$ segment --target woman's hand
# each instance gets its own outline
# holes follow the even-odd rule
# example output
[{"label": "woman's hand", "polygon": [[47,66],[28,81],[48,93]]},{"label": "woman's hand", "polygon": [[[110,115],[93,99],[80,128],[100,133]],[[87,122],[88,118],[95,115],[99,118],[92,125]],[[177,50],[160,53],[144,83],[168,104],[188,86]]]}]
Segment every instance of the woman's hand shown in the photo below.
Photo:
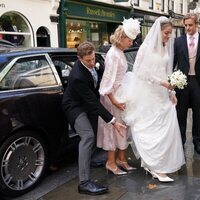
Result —
[{"label": "woman's hand", "polygon": [[119,110],[125,111],[124,110],[126,106],[125,105],[125,103],[121,103],[115,102],[114,106],[115,105]]},{"label": "woman's hand", "polygon": [[120,103],[116,100],[112,94],[111,92],[109,95],[108,93],[108,96],[112,104],[114,105],[120,110],[124,111],[125,107],[125,103]]},{"label": "woman's hand", "polygon": [[177,105],[177,101],[176,94],[174,90],[173,90],[169,92],[170,97],[170,101],[171,100],[173,104]]},{"label": "woman's hand", "polygon": [[174,90],[176,86],[175,85],[171,85],[168,81],[163,81],[162,80],[161,85],[169,90]]},{"label": "woman's hand", "polygon": [[121,131],[123,130],[121,129],[125,129],[128,128],[124,125],[118,122],[116,122],[112,125],[114,126],[121,137],[125,137],[127,135],[125,134],[126,135],[122,134],[126,132]]}]

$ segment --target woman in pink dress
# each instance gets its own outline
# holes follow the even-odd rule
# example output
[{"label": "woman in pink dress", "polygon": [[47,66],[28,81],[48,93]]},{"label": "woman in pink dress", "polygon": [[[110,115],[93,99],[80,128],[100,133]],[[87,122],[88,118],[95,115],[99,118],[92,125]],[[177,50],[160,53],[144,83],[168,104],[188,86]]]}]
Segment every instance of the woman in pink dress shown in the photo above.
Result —
[{"label": "woman in pink dress", "polygon": [[[104,106],[115,116],[117,121],[123,123],[120,116],[126,105],[122,102],[117,102],[114,96],[118,89],[122,81],[127,70],[127,62],[123,51],[131,46],[133,41],[140,32],[140,28],[139,21],[138,21],[131,18],[123,21],[123,25],[118,26],[113,35],[111,35],[110,39],[112,46],[106,55],[105,62],[105,69],[101,83],[99,91],[101,96],[101,101]],[[128,135],[127,131],[125,129],[127,137],[123,137],[117,133],[115,128],[110,124],[106,124],[100,117],[99,119],[97,139],[97,146],[107,151],[107,156],[106,169],[112,172],[116,175],[123,175],[127,173],[126,171],[134,170],[127,162],[125,154],[125,150],[127,149],[128,145],[127,139]]]}]

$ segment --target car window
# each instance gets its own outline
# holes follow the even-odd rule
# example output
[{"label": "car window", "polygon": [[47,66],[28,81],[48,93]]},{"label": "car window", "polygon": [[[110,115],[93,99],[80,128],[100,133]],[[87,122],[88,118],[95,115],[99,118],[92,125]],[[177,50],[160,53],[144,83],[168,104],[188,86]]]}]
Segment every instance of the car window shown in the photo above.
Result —
[{"label": "car window", "polygon": [[127,49],[129,50],[125,51],[125,55],[128,63],[128,67],[127,71],[132,71],[134,62],[135,62],[135,60],[137,53],[137,49],[136,48],[134,49]]},{"label": "car window", "polygon": [[53,60],[53,62],[59,75],[61,78],[64,77],[68,77],[70,72],[71,71],[74,64],[74,63],[73,61],[67,62],[62,61],[58,60]]},{"label": "car window", "polygon": [[63,87],[65,88],[67,87],[68,79],[70,73],[74,64],[77,59],[77,58],[76,54],[72,55],[62,55],[52,56],[51,58],[56,69],[61,80]]},{"label": "car window", "polygon": [[18,59],[0,82],[0,86],[1,90],[19,89],[37,87],[52,86],[57,84],[55,77],[49,64],[45,56],[37,56],[39,57],[24,58]]}]

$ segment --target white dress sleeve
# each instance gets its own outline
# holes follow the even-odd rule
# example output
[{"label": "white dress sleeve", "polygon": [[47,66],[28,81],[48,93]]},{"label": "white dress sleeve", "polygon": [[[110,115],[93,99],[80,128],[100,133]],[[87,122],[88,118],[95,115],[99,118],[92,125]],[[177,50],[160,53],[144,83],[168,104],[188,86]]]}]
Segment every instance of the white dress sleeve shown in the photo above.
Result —
[{"label": "white dress sleeve", "polygon": [[[162,80],[159,76],[157,72],[160,70],[157,68],[162,67],[159,65],[162,65],[162,62],[160,62],[160,58],[158,55],[154,54],[148,55],[143,53],[142,51],[145,51],[145,45],[143,45],[140,49],[137,55],[136,61],[134,64],[134,71],[137,76],[142,79],[146,81],[150,84],[155,84],[160,85]],[[144,57],[145,54],[145,59]]]},{"label": "white dress sleeve", "polygon": [[113,93],[114,89],[114,83],[116,79],[116,76],[119,63],[119,59],[116,54],[114,56],[114,52],[108,52],[106,56],[105,63],[105,69],[103,75],[103,77],[100,84],[99,93],[103,96],[108,94]]}]

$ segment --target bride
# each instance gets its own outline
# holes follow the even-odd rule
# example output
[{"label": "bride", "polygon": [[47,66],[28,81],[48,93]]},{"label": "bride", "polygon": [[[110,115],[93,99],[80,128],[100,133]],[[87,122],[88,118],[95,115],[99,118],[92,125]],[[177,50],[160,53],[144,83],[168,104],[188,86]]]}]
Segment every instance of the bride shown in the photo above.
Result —
[{"label": "bride", "polygon": [[133,72],[127,72],[122,84],[115,97],[120,102],[126,102],[126,107],[122,114],[122,118],[130,128],[131,134],[133,140],[132,147],[137,158],[141,157],[141,166],[155,178],[162,182],[170,182],[175,180],[167,176],[167,173],[171,173],[180,169],[185,163],[184,155],[177,118],[176,107],[177,100],[175,95],[174,88],[167,80],[168,76],[172,73],[173,57],[173,47],[171,35],[172,33],[172,25],[168,18],[164,17],[159,17],[155,22],[147,35],[138,52],[135,60]]}]

